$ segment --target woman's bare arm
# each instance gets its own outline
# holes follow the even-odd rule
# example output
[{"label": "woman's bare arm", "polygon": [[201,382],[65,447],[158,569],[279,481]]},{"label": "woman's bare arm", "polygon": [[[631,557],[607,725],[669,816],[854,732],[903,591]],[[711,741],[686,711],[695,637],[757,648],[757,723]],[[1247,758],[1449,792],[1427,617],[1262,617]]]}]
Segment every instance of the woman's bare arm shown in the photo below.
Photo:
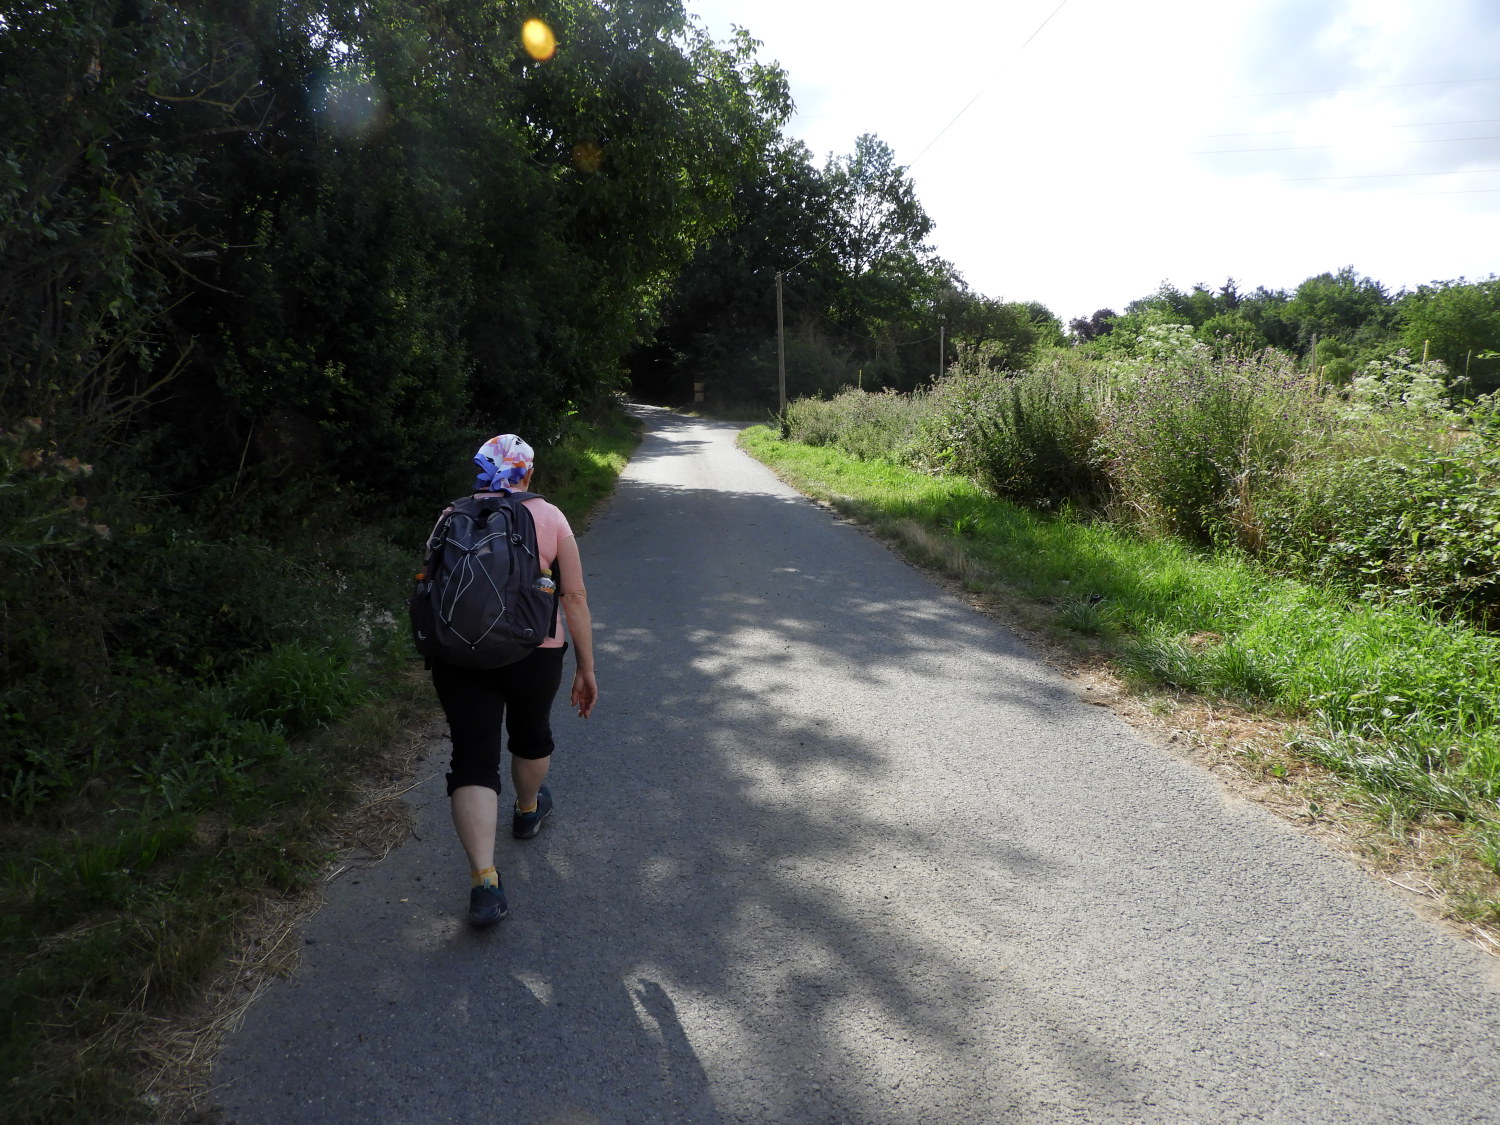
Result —
[{"label": "woman's bare arm", "polygon": [[591,620],[580,556],[575,537],[569,536],[559,542],[556,562],[560,589],[570,637],[575,653],[575,674],[569,702],[578,708],[579,717],[588,718],[598,697],[598,689],[595,675]]}]

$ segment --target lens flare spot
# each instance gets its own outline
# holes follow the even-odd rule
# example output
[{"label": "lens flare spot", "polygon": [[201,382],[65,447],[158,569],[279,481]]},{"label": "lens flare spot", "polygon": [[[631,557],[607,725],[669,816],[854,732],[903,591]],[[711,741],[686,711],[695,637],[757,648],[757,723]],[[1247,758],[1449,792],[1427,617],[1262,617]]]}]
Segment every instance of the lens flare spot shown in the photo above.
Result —
[{"label": "lens flare spot", "polygon": [[574,145],[572,149],[572,159],[575,167],[584,172],[591,173],[597,172],[602,165],[604,154],[601,146],[592,141],[583,141]]},{"label": "lens flare spot", "polygon": [[371,81],[351,75],[326,74],[315,90],[313,104],[315,111],[334,132],[342,136],[359,140],[378,130],[387,120],[387,100],[382,90]]},{"label": "lens flare spot", "polygon": [[552,58],[556,50],[556,39],[550,27],[542,19],[528,19],[523,25],[521,35],[523,47],[532,58],[538,61],[545,61]]}]

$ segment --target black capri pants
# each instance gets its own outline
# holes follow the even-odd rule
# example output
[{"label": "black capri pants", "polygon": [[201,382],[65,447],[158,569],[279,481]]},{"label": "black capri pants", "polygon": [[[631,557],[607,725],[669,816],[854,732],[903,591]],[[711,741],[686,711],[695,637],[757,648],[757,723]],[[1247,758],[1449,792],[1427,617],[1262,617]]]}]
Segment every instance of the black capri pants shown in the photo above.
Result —
[{"label": "black capri pants", "polygon": [[555,749],[550,724],[550,711],[561,681],[563,657],[568,645],[552,648],[538,648],[519,662],[494,670],[465,669],[434,662],[431,668],[433,683],[449,724],[452,747],[451,768],[446,777],[449,796],[458,787],[476,785],[502,792],[500,765],[503,727],[509,738],[509,749],[513,757],[530,760],[548,757]]}]

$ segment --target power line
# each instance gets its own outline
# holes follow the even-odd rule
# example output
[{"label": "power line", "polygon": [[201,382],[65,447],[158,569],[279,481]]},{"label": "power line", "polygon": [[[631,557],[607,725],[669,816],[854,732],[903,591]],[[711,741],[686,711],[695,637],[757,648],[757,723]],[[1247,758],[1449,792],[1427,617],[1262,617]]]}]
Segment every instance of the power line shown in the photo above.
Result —
[{"label": "power line", "polygon": [[[981,88],[947,124],[940,130],[905,168],[908,172],[922,156],[938,142],[942,137],[984,93],[985,89]],[[1026,48],[1067,4],[1069,0],[1062,0],[1057,6],[1037,27],[1017,49],[1017,55]],[[824,248],[829,240],[825,239],[823,243],[811,250],[781,272],[786,273],[793,271],[820,249]]]},{"label": "power line", "polygon": [[[1340,147],[1338,143],[1317,145],[1301,145],[1238,149],[1210,150],[1190,150],[1184,155],[1212,155],[1325,150]],[[1500,134],[1491,136],[1454,138],[1431,138],[1385,142],[1393,145],[1409,145],[1447,143],[1457,143],[1500,140]]]},{"label": "power line", "polygon": [[1483,78],[1455,79],[1377,85],[1251,93],[1228,95],[1233,99],[1245,99],[1261,97],[1300,96],[1315,94],[1356,92],[1447,85],[1474,84],[1493,82],[1500,82],[1500,76]]},{"label": "power line", "polygon": [[[979,93],[969,100],[959,112],[953,115],[953,120],[937,131],[939,133],[927,142],[906,167],[906,171],[910,171],[917,161],[926,155],[928,150],[940,141],[945,132],[952,129],[957,120],[968,112],[970,107],[984,97],[984,88]],[[1062,4],[1057,6],[1048,14],[1046,19],[1037,24],[1037,29],[1026,37],[1026,42],[1016,48],[1016,54],[1019,54],[1031,45],[1032,39],[1040,35],[1043,30],[1063,8],[1068,6],[1068,0],[1062,0]],[[827,245],[831,236],[824,240],[785,269],[780,273],[790,273]]]},{"label": "power line", "polygon": [[1360,174],[1337,176],[1289,177],[1281,178],[1278,182],[1318,182],[1363,179],[1380,179],[1483,174],[1500,172],[1500,168],[1484,168],[1402,173]]},{"label": "power line", "polygon": [[970,99],[970,100],[918,154],[907,167],[908,169],[916,164],[921,158],[964,114],[983,94],[986,90],[982,89]]},{"label": "power line", "polygon": [[1040,33],[1061,10],[1065,5],[1068,0],[1063,0],[1053,12],[1047,17],[1018,49],[1017,53],[1026,48]]},{"label": "power line", "polygon": [[[776,288],[778,331],[778,359],[780,394],[780,409],[784,414],[786,407],[783,315],[782,306],[782,285],[784,274],[795,269],[814,254],[820,246],[810,251],[785,271],[778,271],[776,277]],[[983,94],[985,90],[981,88],[928,143],[906,167],[907,172],[937,143]],[[1069,0],[1062,0],[1017,49],[1017,55],[1028,46],[1066,5]],[[907,342],[913,344],[925,341],[918,340]]]},{"label": "power line", "polygon": [[[987,88],[981,88],[916,156],[907,167],[909,169],[915,165],[968,110],[986,92]],[[1065,6],[1068,0],[1063,0],[1058,5],[1017,49],[1017,54],[1024,50]]]},{"label": "power line", "polygon": [[[1412,123],[1398,123],[1370,127],[1385,129],[1438,127],[1500,122],[1500,118],[1455,121]],[[1196,134],[1190,135],[1192,139],[1228,139],[1245,137],[1293,135],[1297,130],[1285,130],[1211,134]]]}]

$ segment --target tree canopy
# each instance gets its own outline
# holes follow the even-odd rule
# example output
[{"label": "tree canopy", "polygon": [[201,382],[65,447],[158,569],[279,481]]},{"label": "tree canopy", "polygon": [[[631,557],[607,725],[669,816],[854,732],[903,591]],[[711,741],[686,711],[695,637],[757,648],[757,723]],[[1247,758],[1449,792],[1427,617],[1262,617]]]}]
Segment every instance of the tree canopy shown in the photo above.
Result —
[{"label": "tree canopy", "polygon": [[1308,278],[1290,291],[1261,289],[1242,294],[1232,278],[1216,290],[1202,283],[1185,292],[1165,282],[1152,294],[1129,303],[1123,315],[1102,309],[1089,318],[1074,319],[1069,326],[1074,343],[1108,351],[1130,351],[1146,327],[1172,323],[1189,327],[1198,340],[1219,350],[1245,354],[1270,346],[1313,364],[1332,382],[1347,382],[1357,371],[1403,348],[1414,356],[1443,361],[1454,391],[1463,397],[1500,390],[1500,279],[1438,281],[1394,294],[1377,281],[1348,266]]},{"label": "tree canopy", "polygon": [[829,156],[820,169],[800,141],[772,148],[767,166],[740,186],[735,220],[700,250],[672,288],[653,340],[632,356],[632,383],[642,393],[672,400],[684,397],[691,382],[706,382],[721,403],[766,406],[776,403],[776,277],[782,275],[788,375],[793,395],[830,393],[844,386],[909,390],[940,375],[955,358],[959,343],[992,344],[987,353],[1007,366],[1020,367],[1041,347],[1062,344],[1061,323],[1041,305],[1001,302],[972,292],[951,264],[938,257],[927,241],[933,228],[908,173],[885,142],[870,133],[857,138],[849,155]]},{"label": "tree canopy", "polygon": [[559,0],[545,13],[560,46],[552,59],[531,59],[518,34],[532,7],[489,0],[446,0],[417,7],[383,0],[256,0],[236,5],[98,0],[70,5],[11,4],[0,27],[0,132],[4,270],[0,272],[0,408],[7,419],[38,417],[82,454],[127,435],[159,438],[177,485],[236,477],[273,495],[291,460],[331,485],[398,492],[453,456],[456,435],[503,426],[549,437],[569,411],[622,384],[622,360],[686,260],[733,217],[738,187],[760,169],[791,107],[783,74],[758,62],[748,35],[717,46],[670,0],[616,6]]},{"label": "tree canopy", "polygon": [[1465,390],[1482,393],[1500,389],[1500,278],[1492,276],[1479,282],[1445,281],[1420,286],[1400,300],[1398,314],[1402,342],[1413,355],[1427,355],[1443,361],[1452,375],[1465,380]]}]

